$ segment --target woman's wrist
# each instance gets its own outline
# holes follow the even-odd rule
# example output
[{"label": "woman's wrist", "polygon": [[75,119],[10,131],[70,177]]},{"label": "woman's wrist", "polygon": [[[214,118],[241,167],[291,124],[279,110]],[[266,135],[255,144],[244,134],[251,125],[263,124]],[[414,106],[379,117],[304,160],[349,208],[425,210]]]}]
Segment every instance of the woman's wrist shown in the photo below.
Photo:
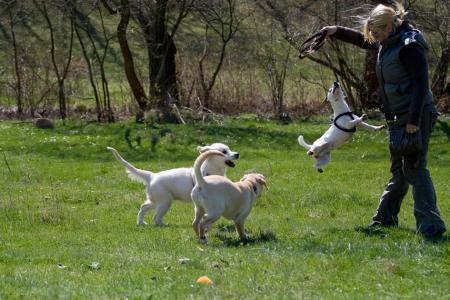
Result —
[{"label": "woman's wrist", "polygon": [[326,37],[332,36],[332,35],[336,33],[337,29],[337,26],[326,26],[322,28],[322,31],[326,31]]}]

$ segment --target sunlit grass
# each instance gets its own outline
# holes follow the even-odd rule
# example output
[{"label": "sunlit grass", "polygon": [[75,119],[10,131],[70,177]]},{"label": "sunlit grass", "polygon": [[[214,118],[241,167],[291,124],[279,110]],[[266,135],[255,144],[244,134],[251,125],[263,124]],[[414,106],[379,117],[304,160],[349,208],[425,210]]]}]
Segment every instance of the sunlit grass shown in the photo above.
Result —
[{"label": "sunlit grass", "polygon": [[[426,298],[448,299],[450,292],[450,246],[448,233],[440,241],[427,241],[415,233],[411,193],[404,199],[398,228],[369,231],[365,228],[374,212],[380,195],[389,177],[389,164],[385,132],[373,133],[358,131],[351,142],[333,153],[331,162],[321,175],[314,170],[313,162],[297,144],[296,139],[301,132],[307,141],[314,141],[327,127],[328,120],[324,119],[280,125],[270,121],[258,121],[247,117],[243,119],[225,119],[222,124],[168,125],[147,126],[128,122],[106,125],[71,123],[65,126],[58,124],[55,130],[36,130],[30,123],[0,122],[0,298],[10,299],[19,298],[104,298],[112,299],[259,298],[268,299],[291,298],[352,298],[359,299]],[[106,149],[108,145],[117,148],[126,159],[139,167],[153,171],[192,165],[197,145],[222,141],[242,154],[236,168],[227,171],[231,180],[238,180],[246,171],[256,171],[266,175],[269,187],[257,201],[246,223],[250,238],[247,244],[240,243],[230,221],[221,219],[211,232],[208,246],[198,244],[191,226],[193,215],[192,205],[175,202],[164,219],[170,226],[163,228],[135,225],[137,211],[144,198],[143,186],[128,179],[123,169]],[[437,125],[431,142],[429,166],[438,195],[438,205],[447,224],[450,217],[449,171],[450,167],[448,120]],[[213,280],[213,286],[198,285],[195,280],[204,274]],[[124,136],[128,127],[133,148],[129,148]],[[151,135],[159,136],[152,152]]]}]

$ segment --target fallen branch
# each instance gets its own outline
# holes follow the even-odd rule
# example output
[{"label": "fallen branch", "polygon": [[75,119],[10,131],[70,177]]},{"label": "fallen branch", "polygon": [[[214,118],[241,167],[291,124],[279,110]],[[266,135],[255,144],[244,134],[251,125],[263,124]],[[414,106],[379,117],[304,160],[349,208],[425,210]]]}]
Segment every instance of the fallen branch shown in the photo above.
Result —
[{"label": "fallen branch", "polygon": [[12,171],[7,160],[5,153],[3,151],[3,155],[5,163],[11,175],[12,175]]},{"label": "fallen branch", "polygon": [[182,124],[186,124],[186,123],[183,118],[176,104],[173,104],[173,108],[175,111],[179,119],[182,123]]}]

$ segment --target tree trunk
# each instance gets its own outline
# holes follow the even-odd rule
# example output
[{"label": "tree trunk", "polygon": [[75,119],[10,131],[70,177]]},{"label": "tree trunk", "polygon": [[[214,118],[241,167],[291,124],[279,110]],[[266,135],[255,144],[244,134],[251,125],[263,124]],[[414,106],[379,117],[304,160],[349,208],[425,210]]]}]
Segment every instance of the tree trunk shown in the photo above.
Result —
[{"label": "tree trunk", "polygon": [[107,37],[107,31],[105,27],[104,20],[99,4],[97,4],[97,8],[99,12],[105,43],[103,50],[103,53],[101,57],[98,55],[98,51],[96,49],[95,44],[91,36],[89,35],[97,57],[99,64],[100,71],[102,82],[102,87],[104,103],[104,110],[106,111],[106,115],[109,123],[115,122],[115,117],[111,105],[111,100],[109,91],[109,87],[104,66],[107,53],[109,48],[109,44],[112,37]]},{"label": "tree trunk", "polygon": [[17,109],[17,113],[19,117],[23,116],[22,93],[22,80],[19,62],[19,58],[18,49],[15,33],[14,28],[14,22],[12,13],[10,7],[8,7],[10,20],[10,27],[12,43],[14,56],[14,62],[16,78],[16,93]]},{"label": "tree trunk", "polygon": [[158,99],[158,109],[163,113],[164,118],[169,117],[165,114],[170,114],[171,110],[171,102],[178,102],[178,92],[176,82],[176,68],[175,57],[177,49],[172,37],[168,34],[166,24],[168,0],[157,0],[154,8],[150,17],[150,26],[145,30],[146,22],[141,22],[141,26],[146,34],[147,47],[149,60],[149,74],[150,96],[153,99]]},{"label": "tree trunk", "polygon": [[363,84],[359,90],[359,95],[361,102],[362,107],[367,108],[380,108],[380,97],[378,88],[379,88],[378,80],[376,74],[377,50],[368,50],[366,54],[363,74],[362,79]]},{"label": "tree trunk", "polygon": [[[106,55],[107,49],[106,47],[104,53],[104,54],[100,62],[100,68],[102,83],[102,88],[104,100],[104,107],[108,121],[108,122],[112,123],[115,122],[114,112],[113,111],[111,105],[111,100],[109,91],[109,87],[104,67],[104,63]],[[108,41],[107,44],[108,46]]]},{"label": "tree trunk", "polygon": [[433,93],[436,98],[440,98],[444,93],[446,81],[447,76],[450,63],[450,37],[447,42],[446,48],[442,49],[442,53],[438,63],[435,70],[432,80],[432,88],[431,88]]},{"label": "tree trunk", "polygon": [[69,50],[66,62],[61,71],[59,69],[56,57],[56,47],[55,34],[52,22],[51,22],[46,3],[45,1],[41,1],[42,7],[41,9],[40,4],[34,1],[36,8],[40,10],[44,17],[47,23],[50,35],[51,42],[50,47],[51,60],[54,68],[55,74],[57,78],[58,88],[58,95],[60,116],[63,121],[67,118],[66,100],[64,88],[64,82],[68,74],[69,67],[71,63],[73,47],[74,31],[74,24],[72,16],[70,19],[70,37]]},{"label": "tree trunk", "polygon": [[60,80],[58,80],[58,96],[59,104],[60,116],[63,121],[65,120],[67,116],[66,103],[64,87],[64,79]]},{"label": "tree trunk", "polygon": [[102,121],[102,114],[103,114],[98,94],[98,90],[97,86],[96,86],[91,63],[85,46],[81,36],[78,29],[78,25],[75,25],[75,31],[81,47],[82,53],[85,59],[88,69],[88,75],[89,79],[94,95],[96,105],[97,121],[100,122]]},{"label": "tree trunk", "polygon": [[127,41],[126,33],[130,18],[130,8],[128,0],[121,0],[122,7],[120,11],[120,21],[117,30],[118,39],[123,57],[126,76],[131,89],[140,109],[144,111],[149,108],[149,101],[141,84],[135,72],[134,62],[132,54]]},{"label": "tree trunk", "polygon": [[[153,103],[162,112],[164,120],[170,121],[172,108],[171,104],[177,102],[179,96],[176,83],[176,66],[175,61],[176,49],[173,37],[178,26],[182,18],[186,16],[186,7],[183,3],[183,8],[176,22],[173,26],[171,34],[167,33],[166,23],[168,16],[167,10],[168,0],[159,0],[149,1],[144,10],[140,2],[132,1],[131,7],[129,0],[121,0],[121,5],[120,12],[121,18],[117,30],[118,38],[124,60],[125,70],[128,82],[141,110],[144,111],[150,109]],[[145,39],[149,61],[149,97],[146,96],[143,88],[135,72],[133,58],[127,42],[126,33],[127,28],[131,15],[131,8],[141,28]],[[114,14],[118,12],[108,4],[106,0],[102,0],[103,5],[107,8],[110,13]]]}]

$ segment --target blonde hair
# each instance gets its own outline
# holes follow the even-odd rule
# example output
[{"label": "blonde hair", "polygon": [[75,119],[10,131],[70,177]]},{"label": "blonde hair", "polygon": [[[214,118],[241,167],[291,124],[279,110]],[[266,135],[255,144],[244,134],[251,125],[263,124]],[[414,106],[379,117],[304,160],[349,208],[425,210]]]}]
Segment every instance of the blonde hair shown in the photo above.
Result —
[{"label": "blonde hair", "polygon": [[381,4],[377,5],[369,14],[369,15],[363,22],[363,32],[365,39],[370,43],[376,42],[375,41],[369,30],[369,26],[378,29],[384,29],[388,24],[392,24],[395,31],[402,23],[407,13],[404,8],[403,5],[397,2],[394,2],[392,7]]}]

